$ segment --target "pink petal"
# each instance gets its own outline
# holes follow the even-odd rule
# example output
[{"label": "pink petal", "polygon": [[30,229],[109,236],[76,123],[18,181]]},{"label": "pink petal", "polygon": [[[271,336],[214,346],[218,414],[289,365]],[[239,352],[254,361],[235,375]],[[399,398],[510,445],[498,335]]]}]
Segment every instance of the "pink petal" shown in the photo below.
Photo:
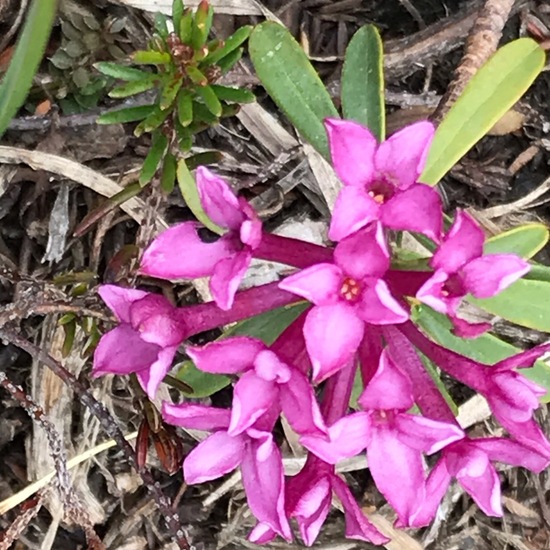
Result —
[{"label": "pink petal", "polygon": [[157,345],[145,342],[141,339],[139,333],[124,323],[102,336],[94,353],[93,376],[99,376],[107,374],[128,374],[149,368],[157,359],[161,348]]},{"label": "pink petal", "polygon": [[301,435],[319,435],[326,434],[327,430],[317,400],[310,382],[303,374],[296,369],[291,369],[291,379],[285,384],[279,385],[279,397],[282,409],[285,416],[295,432]]},{"label": "pink petal", "polygon": [[364,323],[355,315],[352,307],[342,303],[313,307],[307,316],[304,326],[304,335],[308,352],[312,362],[313,381],[317,383],[322,381],[341,369],[353,358],[361,341],[364,330]]},{"label": "pink petal", "polygon": [[412,383],[408,376],[401,371],[390,356],[386,348],[380,356],[378,369],[360,396],[358,402],[361,407],[366,410],[389,410],[393,409],[402,410],[408,410],[414,403]]},{"label": "pink petal", "polygon": [[162,233],[148,246],[144,253],[140,265],[140,273],[163,279],[191,279],[211,275],[216,264],[222,259],[234,253],[235,247],[234,240],[230,235],[218,239],[214,242],[203,242],[196,231],[201,228],[200,224],[193,222],[187,222],[173,226]]},{"label": "pink petal", "polygon": [[197,188],[202,206],[205,212],[212,221],[220,227],[236,231],[238,230],[245,217],[240,208],[239,200],[226,182],[221,178],[203,166],[199,166],[196,171],[196,178]]},{"label": "pink petal", "polygon": [[319,306],[323,306],[337,303],[340,298],[340,292],[343,281],[343,274],[339,267],[333,264],[325,263],[321,263],[302,270],[282,280],[279,284],[279,288],[303,297]]},{"label": "pink petal", "polygon": [[497,461],[502,463],[526,468],[538,474],[550,465],[550,458],[541,455],[535,452],[531,449],[515,441],[504,438],[484,438],[482,439],[476,439],[469,442],[471,446],[479,449],[488,455],[491,461]]},{"label": "pink petal", "polygon": [[276,537],[277,533],[270,528],[266,523],[258,522],[257,524],[251,532],[248,537],[249,541],[259,545],[267,544],[273,541]]},{"label": "pink petal", "polygon": [[260,340],[255,338],[244,336],[236,336],[212,342],[203,346],[187,346],[186,351],[197,367],[199,369],[205,372],[225,374],[235,374],[252,369],[255,360],[257,356],[261,351],[266,349],[265,344]]},{"label": "pink petal", "polygon": [[526,274],[530,269],[529,264],[518,256],[511,254],[496,254],[492,255],[486,255],[475,259],[469,262],[463,267],[461,272],[464,284],[468,291],[477,298],[488,298],[496,295]]},{"label": "pink petal", "polygon": [[291,540],[292,536],[285,510],[284,477],[282,458],[278,447],[273,440],[272,433],[250,432],[254,439],[250,439],[243,457],[241,468],[243,484],[250,509],[256,518],[261,522],[266,524],[286,540]]},{"label": "pink petal", "polygon": [[175,354],[177,350],[177,346],[163,348],[159,351],[157,360],[147,369],[142,370],[136,373],[137,378],[144,390],[151,399],[154,399],[158,388],[160,384],[164,379],[167,373],[170,371]]},{"label": "pink petal", "polygon": [[463,297],[450,298],[443,294],[443,286],[449,278],[448,274],[442,270],[437,270],[421,287],[416,294],[416,298],[440,313],[451,314],[455,312]]},{"label": "pink petal", "polygon": [[430,262],[432,267],[436,270],[440,269],[448,273],[455,273],[468,262],[483,255],[483,246],[485,238],[482,230],[472,217],[462,210],[457,210],[454,223]]},{"label": "pink petal", "polygon": [[499,371],[505,371],[517,368],[527,368],[532,367],[534,362],[546,353],[550,351],[550,343],[545,343],[506,358],[495,364],[493,368]]},{"label": "pink petal", "polygon": [[253,250],[259,247],[262,237],[262,222],[258,219],[253,219],[249,220],[246,220],[241,224],[239,233],[240,239],[242,243],[248,246]]},{"label": "pink petal", "polygon": [[398,437],[400,441],[415,449],[422,451],[428,454],[432,454],[440,450],[454,442],[463,439],[465,436],[464,432],[457,426],[449,423],[434,420],[417,415],[403,413],[396,416],[394,426],[398,433]]},{"label": "pink petal", "polygon": [[232,471],[243,461],[243,457],[245,453],[245,445],[246,438],[243,436],[231,437],[224,431],[220,431],[213,434],[193,449],[183,462],[183,469],[185,482],[190,485],[202,483],[211,480],[216,479]]},{"label": "pink petal", "polygon": [[257,356],[254,362],[254,367],[256,375],[267,381],[272,381],[284,385],[290,380],[292,370],[286,363],[282,362],[274,352],[265,348]]},{"label": "pink petal", "polygon": [[390,540],[376,529],[368,520],[363,513],[345,482],[337,476],[333,476],[332,481],[332,486],[344,509],[346,526],[345,531],[346,537],[352,539],[364,540],[372,543],[376,545],[381,545],[386,543]]},{"label": "pink petal", "polygon": [[410,125],[395,133],[387,140],[382,142],[375,155],[375,163],[377,172],[392,180],[397,180],[399,188],[406,189],[415,183],[423,169],[435,130],[433,124],[427,121],[421,121]]},{"label": "pink petal", "polygon": [[219,261],[214,268],[213,274],[210,280],[210,289],[216,303],[220,309],[227,310],[231,309],[235,295],[241,282],[243,279],[250,264],[252,256],[250,251],[246,249],[242,251],[231,255]]},{"label": "pink petal", "polygon": [[119,321],[130,322],[130,306],[136,301],[140,300],[148,295],[148,293],[140,290],[123,288],[115,285],[101,285],[98,289],[98,293],[102,299],[112,311]]},{"label": "pink petal", "polygon": [[336,247],[334,254],[335,263],[340,267],[345,274],[359,281],[367,277],[381,278],[390,267],[389,253],[383,230],[382,225],[378,223],[373,223],[368,227],[358,231],[342,240]]},{"label": "pink petal", "polygon": [[370,424],[369,415],[359,412],[343,417],[328,428],[328,437],[325,436],[305,435],[300,438],[300,442],[304,447],[329,464],[336,464],[338,461],[355,456],[365,449],[369,442],[370,438]]},{"label": "pink petal", "polygon": [[332,216],[329,232],[329,238],[333,241],[338,241],[351,235],[358,230],[379,218],[380,206],[363,188],[355,187],[344,187],[340,192],[335,203]]},{"label": "pink petal", "polygon": [[442,219],[442,203],[438,192],[433,188],[423,184],[414,184],[404,191],[396,193],[389,201],[382,205],[380,213],[380,220],[384,226],[396,230],[403,230],[419,232],[436,242],[440,241],[443,226]]},{"label": "pink petal", "polygon": [[162,415],[165,421],[171,424],[185,428],[207,431],[224,430],[229,426],[230,418],[230,410],[202,405],[197,405],[188,403],[174,404],[167,402],[163,402],[162,409]]},{"label": "pink petal", "polygon": [[406,322],[409,318],[409,314],[393,297],[387,285],[382,279],[377,279],[374,285],[364,289],[361,294],[361,301],[355,305],[356,314],[365,322],[377,325],[392,325]]},{"label": "pink petal", "polygon": [[475,339],[491,329],[493,325],[489,322],[479,323],[472,323],[458,317],[452,313],[449,313],[448,315],[453,326],[452,333],[460,338],[469,339]]},{"label": "pink petal", "polygon": [[330,118],[325,120],[325,127],[327,131],[333,165],[338,176],[346,186],[363,186],[371,181],[374,175],[374,156],[377,146],[377,140],[368,129],[353,121]]},{"label": "pink petal", "polygon": [[275,404],[278,398],[278,389],[276,384],[258,377],[254,371],[249,371],[244,374],[235,385],[234,390],[231,420],[228,433],[233,436],[238,435],[254,424],[254,422],[266,412],[271,406]]},{"label": "pink petal", "polygon": [[425,477],[423,460],[420,452],[411,448],[400,441],[387,425],[373,430],[371,441],[367,449],[367,458],[370,470],[377,487],[397,513],[402,525],[407,526],[413,522],[414,514],[424,500],[425,492],[424,481]]}]

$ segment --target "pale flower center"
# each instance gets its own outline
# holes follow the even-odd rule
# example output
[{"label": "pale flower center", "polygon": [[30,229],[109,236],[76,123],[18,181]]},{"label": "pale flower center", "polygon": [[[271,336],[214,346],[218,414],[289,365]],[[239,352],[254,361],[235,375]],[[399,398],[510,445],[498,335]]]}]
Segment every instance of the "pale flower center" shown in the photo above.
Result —
[{"label": "pale flower center", "polygon": [[354,278],[346,277],[343,282],[340,290],[340,294],[346,301],[354,302],[358,300],[360,296],[361,292],[361,287],[359,283]]}]

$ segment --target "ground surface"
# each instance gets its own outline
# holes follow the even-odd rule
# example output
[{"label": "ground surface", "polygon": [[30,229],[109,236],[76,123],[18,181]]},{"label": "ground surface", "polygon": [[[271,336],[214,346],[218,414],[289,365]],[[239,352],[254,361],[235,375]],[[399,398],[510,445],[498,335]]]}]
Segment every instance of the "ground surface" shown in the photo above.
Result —
[{"label": "ground surface", "polygon": [[[81,399],[37,359],[36,349],[45,350],[72,372],[113,415],[124,434],[135,432],[143,418],[143,402],[126,378],[89,379],[91,358],[83,352],[90,334],[78,326],[71,348],[58,319],[67,311],[94,317],[101,332],[113,325],[93,289],[98,282],[133,282],[132,244],[142,248],[153,237],[158,219],[170,223],[190,216],[177,192],[163,199],[158,191],[145,190],[140,215],[116,210],[100,219],[84,236],[71,236],[83,217],[104,201],[92,178],[77,177],[66,167],[50,172],[9,160],[7,152],[0,152],[0,325],[35,345],[34,358],[9,340],[0,345],[0,367],[44,408],[47,418],[63,437],[68,457],[79,457],[110,438]],[[428,0],[267,0],[262,4],[289,27],[303,44],[338,103],[338,80],[345,46],[359,25],[373,21],[380,29],[387,53],[388,123],[391,130],[428,115],[446,89],[461,54],[463,41],[479,2]],[[260,110],[248,110],[197,137],[197,147],[222,151],[223,157],[216,168],[259,205],[269,227],[310,225],[315,232],[326,219],[326,208],[317,192],[315,175],[292,129],[257,83],[246,58],[227,80],[249,86],[258,95]],[[522,198],[542,184],[550,175],[550,72],[544,72],[517,108],[517,116],[495,135],[484,139],[445,179],[442,189],[449,208],[474,207],[479,211]],[[30,117],[22,111],[2,140],[2,145],[58,155],[86,165],[124,186],[134,180],[148,148],[147,138],[133,138],[132,125],[96,126],[94,116],[114,103],[100,98],[97,106],[76,114],[65,114],[70,105],[59,100],[64,85],[69,98],[74,91],[74,65],[57,71],[44,62],[29,101],[30,112],[44,99],[52,99],[45,116]],[[550,476],[502,471],[506,513],[504,520],[487,518],[458,490],[446,502],[443,519],[428,530],[405,532],[389,549],[497,549],[540,550],[550,547]],[[74,471],[74,490],[106,548],[127,550],[174,548],[158,508],[121,449],[114,447],[85,460]],[[175,507],[198,548],[244,548],[252,522],[238,483],[203,505],[220,483],[185,489],[180,470],[170,477],[153,451],[149,456],[152,475],[166,495],[176,499]],[[14,398],[0,390],[0,528],[5,529],[25,512],[4,501],[53,470],[43,425],[32,421]],[[12,548],[73,550],[86,547],[83,521],[63,521],[57,491],[44,494],[42,507]],[[125,17],[125,24],[113,41],[124,54],[143,45],[151,28],[151,14],[104,0],[75,1],[62,2],[62,24],[75,24],[75,17],[90,13],[100,24]],[[550,8],[542,1],[518,1],[505,29],[503,42],[530,32],[542,39],[550,37]],[[242,24],[261,22],[257,3],[219,0],[214,32],[223,38]],[[394,520],[364,470],[345,474],[366,511],[387,522]],[[344,540],[342,515],[334,509],[316,547],[329,549],[370,548],[367,544]],[[0,36],[7,36],[0,52],[0,69],[5,68],[13,42],[7,35],[18,26],[20,3],[0,0]],[[511,226],[524,219],[550,219],[548,208],[543,204],[534,209],[507,208],[503,217],[481,219],[488,229]],[[193,287],[164,288],[180,303],[198,299]],[[508,328],[507,337],[532,343],[542,337]],[[47,53],[52,57],[61,43],[57,25]],[[211,399],[218,405],[228,404],[230,395],[226,389]],[[179,434],[185,452],[195,443],[188,434]],[[82,296],[71,295],[75,280],[84,282]],[[110,54],[99,46],[94,57],[107,59]],[[274,543],[271,548],[298,548],[294,545]],[[541,420],[548,426],[548,413],[542,410]],[[274,115],[279,125],[266,118],[266,112]]]}]

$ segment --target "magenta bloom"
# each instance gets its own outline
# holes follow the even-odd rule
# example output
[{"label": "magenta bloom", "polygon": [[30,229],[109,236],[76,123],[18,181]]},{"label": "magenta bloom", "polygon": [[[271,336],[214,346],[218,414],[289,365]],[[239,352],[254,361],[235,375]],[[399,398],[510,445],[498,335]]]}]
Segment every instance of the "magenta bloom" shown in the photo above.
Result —
[{"label": "magenta bloom", "polygon": [[[250,509],[259,522],[287,540],[293,540],[285,509],[284,476],[281,453],[270,431],[264,431],[265,425],[249,427],[246,431],[234,436],[228,433],[231,414],[229,410],[199,405],[185,404],[176,405],[164,402],[162,412],[163,418],[169,423],[186,428],[210,431],[215,432],[195,447],[185,459],[183,464],[184,480],[190,485],[202,483],[223,476],[240,466],[243,484]],[[266,423],[272,428],[273,423],[270,418]]]},{"label": "magenta bloom", "polygon": [[456,317],[457,308],[464,297],[469,293],[478,298],[488,298],[494,296],[506,288],[529,271],[529,264],[515,254],[491,254],[483,255],[484,235],[482,230],[471,216],[463,211],[457,211],[455,221],[431,260],[430,265],[435,271],[434,275],[421,287],[416,296],[420,300],[439,312],[446,314],[451,318],[459,335],[465,337],[478,335],[480,330],[487,330],[491,325],[471,326]]},{"label": "magenta bloom", "polygon": [[326,434],[326,428],[310,383],[303,373],[281,361],[273,351],[269,350],[261,340],[245,336],[229,338],[210,343],[203,347],[188,347],[187,352],[199,369],[207,372],[225,374],[242,374],[234,388],[233,406],[228,431],[231,436],[239,435],[249,428],[270,409],[275,408],[277,414],[282,410],[294,430],[300,434]]},{"label": "magenta bloom", "polygon": [[231,308],[235,294],[251,261],[253,251],[259,246],[262,236],[261,223],[253,210],[245,200],[237,198],[226,182],[204,167],[199,167],[196,172],[196,180],[202,206],[206,213],[213,222],[227,231],[222,237],[213,241],[207,236],[202,238],[200,224],[193,222],[182,223],[168,229],[158,236],[145,251],[142,259],[140,271],[144,274],[164,279],[191,279],[199,277],[210,276],[210,288],[216,304],[222,309],[227,310]]},{"label": "magenta bloom", "polygon": [[308,314],[304,327],[306,346],[312,362],[313,378],[316,382],[322,381],[343,367],[355,354],[362,340],[366,323],[378,325],[401,323],[408,319],[408,313],[392,296],[387,285],[382,279],[390,264],[388,251],[382,227],[379,223],[374,223],[341,241],[334,251],[334,263],[320,263],[288,277],[279,284],[280,288],[304,297],[315,305]]},{"label": "magenta bloom", "polygon": [[451,444],[443,449],[441,458],[429,475],[426,486],[426,499],[415,517],[415,525],[420,526],[428,525],[434,518],[439,504],[454,477],[486,515],[499,517],[503,515],[501,503],[501,491],[499,475],[491,462],[499,462],[526,468],[538,474],[547,467],[549,460],[517,442],[503,438],[492,438],[470,439],[465,439]]},{"label": "magenta bloom", "polygon": [[323,460],[331,464],[354,455],[366,448],[369,468],[377,487],[397,512],[400,526],[415,526],[415,514],[424,500],[425,478],[425,466],[422,453],[431,454],[464,437],[464,432],[454,425],[407,413],[414,403],[411,381],[395,364],[385,349],[380,358],[379,368],[359,399],[359,403],[366,412],[355,413],[342,418],[329,427],[329,437],[303,436],[300,440],[305,447]]},{"label": "magenta bloom", "polygon": [[172,361],[178,347],[186,337],[186,329],[177,313],[177,309],[162,296],[132,289],[127,289],[112,285],[104,285],[99,288],[99,294],[120,322],[120,325],[103,335],[94,353],[93,376],[100,376],[106,374],[127,374],[135,372],[141,385],[150,397],[154,398],[157,388],[171,367]]},{"label": "magenta bloom", "polygon": [[335,205],[329,235],[332,240],[339,241],[377,219],[386,227],[398,230],[408,230],[422,233],[438,242],[442,229],[442,206],[440,197],[435,189],[416,182],[423,169],[434,132],[434,126],[425,120],[406,127],[380,144],[368,129],[355,122],[337,119],[326,119],[325,124],[328,135],[334,169],[345,186],[339,195]]}]

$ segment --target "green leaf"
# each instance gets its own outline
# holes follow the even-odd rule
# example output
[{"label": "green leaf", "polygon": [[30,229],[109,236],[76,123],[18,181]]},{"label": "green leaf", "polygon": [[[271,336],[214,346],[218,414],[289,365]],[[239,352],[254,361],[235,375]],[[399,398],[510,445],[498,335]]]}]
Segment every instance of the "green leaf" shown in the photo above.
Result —
[{"label": "green leaf", "polygon": [[297,129],[325,158],[329,158],[328,142],[323,122],[324,117],[338,117],[338,114],[327,91],[303,50],[285,27],[273,22],[265,22],[256,27],[252,33],[249,42],[249,52],[259,78],[269,94]]},{"label": "green leaf", "polygon": [[489,312],[521,326],[550,333],[550,282],[525,279],[520,279],[494,297],[485,299],[476,299],[468,296],[468,301]]},{"label": "green leaf", "polygon": [[383,53],[382,42],[377,29],[372,25],[365,25],[356,32],[347,48],[342,72],[341,91],[342,109],[345,118],[354,120],[369,128],[380,142],[385,138],[385,111],[383,65]]},{"label": "green leaf", "polygon": [[251,25],[240,27],[240,28],[224,42],[223,46],[210,53],[202,60],[201,64],[206,65],[210,65],[216,63],[241,46],[249,37],[253,28]]},{"label": "green leaf", "polygon": [[[241,335],[246,335],[263,340],[266,345],[271,345],[280,335],[310,304],[300,303],[276,309],[238,323],[226,332],[222,337]],[[190,361],[185,361],[177,374],[177,378],[193,388],[193,393],[187,396],[198,398],[210,396],[230,384],[232,380],[226,376],[202,372]]]},{"label": "green leaf", "polygon": [[187,66],[187,74],[193,83],[200,87],[208,85],[208,80],[204,74],[197,68],[193,66]]},{"label": "green leaf", "polygon": [[154,27],[160,37],[167,40],[169,33],[167,22],[167,16],[159,12],[155,13]]},{"label": "green leaf", "polygon": [[154,106],[153,110],[149,116],[145,119],[136,127],[133,134],[137,137],[141,136],[144,132],[150,132],[156,129],[161,126],[168,117],[170,113],[170,110],[161,110],[159,106]]},{"label": "green leaf", "polygon": [[154,105],[142,105],[144,106],[131,107],[105,113],[96,119],[98,124],[109,124],[133,122],[141,120],[147,117],[154,109]]},{"label": "green leaf", "polygon": [[164,65],[169,64],[171,60],[170,53],[151,50],[141,50],[133,53],[131,57],[132,61],[137,64],[143,64]]},{"label": "green leaf", "polygon": [[217,117],[211,113],[211,112],[203,103],[193,102],[193,107],[192,105],[194,116],[194,122],[204,122],[208,126],[215,125],[219,121]]},{"label": "green leaf", "polygon": [[137,81],[130,82],[116,87],[111,90],[108,95],[113,98],[124,98],[144,92],[153,88],[158,84],[160,78],[156,75],[148,75],[147,78]]},{"label": "green leaf", "polygon": [[541,281],[550,282],[550,267],[539,264],[535,262],[531,262],[531,268],[529,272],[524,276],[524,279],[529,280],[534,280]]},{"label": "green leaf", "polygon": [[419,180],[434,186],[491,128],[523,95],[543,68],[545,61],[545,51],[531,38],[520,38],[499,49],[481,68],[473,77],[437,129],[434,139],[431,146],[425,168]]},{"label": "green leaf", "polygon": [[171,153],[167,153],[165,157],[162,169],[161,178],[161,188],[163,192],[167,195],[173,191],[175,184],[177,164],[177,159]]},{"label": "green leaf", "polygon": [[196,219],[203,225],[218,235],[222,235],[225,231],[214,223],[210,219],[204,211],[201,204],[196,183],[186,164],[185,159],[181,159],[178,163],[177,174],[177,178],[180,190],[185,201],[188,207],[192,212]]},{"label": "green leaf", "polygon": [[222,113],[222,106],[218,98],[215,93],[210,86],[204,86],[202,87],[198,87],[196,90],[197,95],[201,98],[208,109],[215,117],[220,117]]},{"label": "green leaf", "polygon": [[182,0],[173,0],[172,7],[172,14],[173,26],[176,31],[176,33],[179,28],[180,30],[181,20],[184,12],[184,8]]},{"label": "green leaf", "polygon": [[223,101],[231,102],[236,103],[253,103],[256,99],[255,95],[251,91],[241,88],[230,87],[219,85],[214,84],[210,86],[213,91],[218,98]]},{"label": "green leaf", "polygon": [[[486,333],[475,339],[466,339],[460,338],[451,333],[452,326],[447,317],[423,305],[414,309],[415,323],[432,337],[434,341],[447,348],[481,363],[492,365],[521,351],[521,350],[491,334]],[[544,403],[550,401],[550,367],[545,361],[537,360],[532,368],[521,369],[521,373],[534,382],[548,389],[548,393],[541,399]]]},{"label": "green leaf", "polygon": [[151,73],[132,67],[125,66],[110,62],[98,62],[93,65],[99,72],[105,75],[122,80],[129,81],[138,81],[151,76]]},{"label": "green leaf", "polygon": [[144,161],[139,178],[139,183],[143,186],[148,183],[152,179],[156,172],[161,160],[165,153],[168,145],[168,139],[162,132],[157,130],[153,134],[151,147]]},{"label": "green leaf", "polygon": [[163,88],[161,92],[159,105],[161,110],[166,110],[172,105],[176,98],[182,86],[183,78],[184,77],[180,76],[168,81]]},{"label": "green leaf", "polygon": [[241,58],[243,53],[243,48],[238,48],[233,51],[218,61],[216,65],[220,68],[223,74],[227,73]]},{"label": "green leaf", "polygon": [[193,120],[193,99],[192,95],[188,90],[182,89],[179,93],[177,100],[177,109],[178,119],[181,125],[184,127],[188,126]]},{"label": "green leaf", "polygon": [[10,122],[24,102],[31,87],[34,76],[42,59],[50,34],[55,17],[57,0],[34,0],[26,11],[27,15],[12,58],[8,68],[0,85],[0,137],[4,133]]},{"label": "green leaf", "polygon": [[548,242],[550,234],[548,229],[544,224],[536,223],[529,223],[501,233],[491,238],[485,243],[484,250],[485,254],[513,253],[518,255],[525,259],[529,259],[539,252]]},{"label": "green leaf", "polygon": [[194,23],[192,28],[191,45],[195,50],[199,50],[205,44],[212,25],[213,13],[213,8],[209,5],[207,1],[204,0],[200,2],[195,13]]},{"label": "green leaf", "polygon": [[179,27],[179,35],[180,39],[184,44],[189,45],[191,41],[192,32],[193,28],[193,22],[194,18],[192,10],[188,8],[186,8],[181,19]]}]

